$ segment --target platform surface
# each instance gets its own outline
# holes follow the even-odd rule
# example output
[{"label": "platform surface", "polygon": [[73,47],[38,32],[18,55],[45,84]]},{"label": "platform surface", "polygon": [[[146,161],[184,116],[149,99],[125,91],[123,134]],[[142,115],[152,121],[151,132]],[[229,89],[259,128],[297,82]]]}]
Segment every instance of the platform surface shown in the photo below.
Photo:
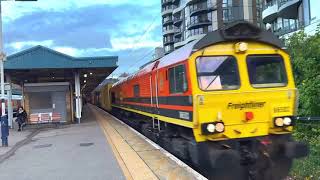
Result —
[{"label": "platform surface", "polygon": [[0,179],[13,180],[87,180],[122,180],[126,179],[114,155],[110,145],[107,142],[103,132],[94,118],[90,118],[88,111],[84,111],[83,123],[79,125],[70,125],[58,128],[59,129],[43,129],[28,142],[17,150],[14,155],[13,155],[1,163],[0,164]]},{"label": "platform surface", "polygon": [[68,125],[57,128],[41,129],[22,145],[10,156],[0,163],[0,175],[1,179],[16,180],[62,180],[66,179],[73,180],[121,180],[125,179],[132,180],[191,180],[199,178],[177,161],[168,156],[165,152],[152,144],[144,137],[136,133],[129,127],[106,112],[92,105],[86,105],[83,110],[83,116],[81,124]]}]

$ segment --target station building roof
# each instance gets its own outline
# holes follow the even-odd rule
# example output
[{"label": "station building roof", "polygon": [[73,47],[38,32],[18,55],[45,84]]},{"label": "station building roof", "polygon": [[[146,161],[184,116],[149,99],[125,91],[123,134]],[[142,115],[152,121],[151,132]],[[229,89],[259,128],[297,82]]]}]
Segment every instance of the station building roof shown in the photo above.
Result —
[{"label": "station building roof", "polygon": [[116,56],[83,57],[75,57],[65,54],[59,52],[43,46],[36,46],[29,49],[8,56],[4,64],[5,74],[9,74],[13,83],[21,84],[22,83],[32,83],[55,82],[69,82],[74,83],[74,72],[80,72],[80,80],[82,89],[84,93],[89,93],[117,68],[118,57]]}]

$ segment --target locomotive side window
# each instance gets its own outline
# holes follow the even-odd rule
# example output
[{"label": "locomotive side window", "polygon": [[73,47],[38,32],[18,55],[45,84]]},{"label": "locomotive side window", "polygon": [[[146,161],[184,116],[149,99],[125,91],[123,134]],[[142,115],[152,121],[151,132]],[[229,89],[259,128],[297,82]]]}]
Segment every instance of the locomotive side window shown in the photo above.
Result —
[{"label": "locomotive side window", "polygon": [[216,90],[226,90],[237,89],[240,87],[240,83],[238,69],[236,59],[232,56],[213,56],[211,57],[200,57],[196,59],[197,74],[199,87],[200,89],[205,91]]},{"label": "locomotive side window", "polygon": [[133,89],[134,91],[134,97],[139,97],[140,95],[140,90],[139,85],[134,85]]},{"label": "locomotive side window", "polygon": [[170,93],[182,93],[186,91],[187,91],[187,82],[186,78],[185,65],[179,65],[169,69],[168,74],[169,72],[169,85]]},{"label": "locomotive side window", "polygon": [[287,84],[287,77],[285,69],[285,67],[283,59],[280,55],[251,55],[247,57],[247,64],[250,81],[253,87],[257,88],[272,87],[277,87],[286,86]]}]

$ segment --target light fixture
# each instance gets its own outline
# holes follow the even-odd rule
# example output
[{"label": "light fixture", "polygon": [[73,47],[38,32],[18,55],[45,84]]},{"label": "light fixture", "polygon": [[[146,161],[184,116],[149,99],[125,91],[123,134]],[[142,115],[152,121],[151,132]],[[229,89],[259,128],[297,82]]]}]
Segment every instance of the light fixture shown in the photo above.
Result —
[{"label": "light fixture", "polygon": [[220,133],[224,131],[225,127],[223,123],[221,122],[217,122],[219,123],[216,123],[215,127],[216,131]]},{"label": "light fixture", "polygon": [[84,84],[85,83],[88,81],[84,80]]},{"label": "light fixture", "polygon": [[245,42],[240,42],[235,44],[235,49],[236,53],[240,53],[245,52],[248,50],[248,44]]},{"label": "light fixture", "polygon": [[213,133],[215,130],[215,125],[213,124],[208,124],[207,127],[207,131],[211,133]]},{"label": "light fixture", "polygon": [[279,127],[283,127],[284,125],[284,119],[280,117],[279,117],[275,119],[274,122],[275,126]]},{"label": "light fixture", "polygon": [[292,121],[291,118],[287,117],[285,117],[283,121],[284,125],[288,126],[291,125]]},{"label": "light fixture", "polygon": [[90,75],[93,75],[92,71],[91,73],[90,71]]},{"label": "light fixture", "polygon": [[85,79],[87,76],[87,74],[84,74]]}]

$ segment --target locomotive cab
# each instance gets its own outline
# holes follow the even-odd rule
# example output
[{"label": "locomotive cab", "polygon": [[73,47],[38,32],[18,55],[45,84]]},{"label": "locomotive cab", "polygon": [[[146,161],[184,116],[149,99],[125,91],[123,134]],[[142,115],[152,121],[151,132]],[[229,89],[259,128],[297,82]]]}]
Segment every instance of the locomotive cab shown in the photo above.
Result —
[{"label": "locomotive cab", "polygon": [[[199,140],[215,140],[264,136],[271,134],[284,134],[292,132],[293,118],[295,113],[296,99],[297,91],[295,87],[289,57],[283,50],[264,43],[250,42],[233,42],[219,44],[210,46],[204,49],[200,55],[195,54],[190,62],[191,72],[194,73],[192,82],[196,88],[193,89],[194,97],[194,104],[196,111],[194,119],[195,125],[199,124],[199,128],[195,130],[195,137]],[[245,44],[246,48],[239,52],[236,49],[240,43]]]}]

